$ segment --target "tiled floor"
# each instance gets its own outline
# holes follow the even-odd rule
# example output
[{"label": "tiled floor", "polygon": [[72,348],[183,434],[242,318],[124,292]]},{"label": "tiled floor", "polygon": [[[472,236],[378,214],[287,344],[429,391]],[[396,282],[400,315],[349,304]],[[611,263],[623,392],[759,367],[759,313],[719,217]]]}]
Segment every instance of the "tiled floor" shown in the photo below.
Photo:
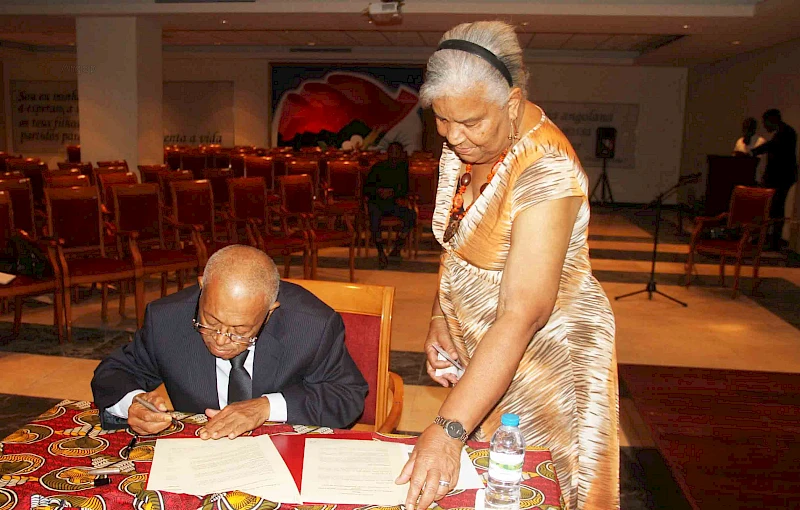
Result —
[{"label": "tiled floor", "polygon": [[[644,294],[612,302],[617,322],[617,352],[619,363],[800,372],[800,321],[797,310],[800,297],[800,268],[784,267],[775,258],[760,273],[765,280],[760,289],[763,295],[754,299],[746,294],[732,301],[729,289],[716,286],[718,265],[711,263],[697,265],[698,281],[688,288],[681,285],[687,237],[666,221],[656,274],[659,290],[689,303],[687,309],[657,295],[650,302]],[[437,386],[407,383],[421,380],[421,352],[437,280],[438,253],[424,250],[416,261],[393,261],[388,270],[378,271],[374,259],[359,259],[356,276],[359,283],[395,286],[396,290],[392,335],[392,351],[399,351],[392,364],[406,379],[404,411],[398,429],[418,433],[430,423],[449,390]],[[643,288],[650,270],[651,218],[634,216],[630,211],[613,212],[595,210],[590,229],[593,269],[610,298]],[[99,353],[76,348],[71,351],[53,351],[54,356],[0,352],[0,393],[45,398],[90,398],[89,383],[94,366]],[[620,439],[633,463],[630,472],[649,483],[663,475],[653,463],[652,439],[630,399],[623,395],[620,404]],[[73,306],[74,327],[105,330],[110,343],[120,341],[120,331],[134,331],[132,299],[128,300],[127,319],[116,315],[116,300],[110,307],[110,322],[103,324],[99,317],[99,298],[97,294]],[[343,249],[329,249],[321,253],[319,279],[346,281]],[[32,303],[24,309],[24,322],[52,325],[52,307]],[[158,298],[158,284],[148,286],[148,299]],[[750,268],[744,268],[745,289],[749,289]],[[301,277],[300,270],[295,264],[292,276]],[[11,321],[12,317],[6,314],[0,321]],[[421,247],[430,246],[426,239]],[[628,508],[640,508],[631,503]]]}]

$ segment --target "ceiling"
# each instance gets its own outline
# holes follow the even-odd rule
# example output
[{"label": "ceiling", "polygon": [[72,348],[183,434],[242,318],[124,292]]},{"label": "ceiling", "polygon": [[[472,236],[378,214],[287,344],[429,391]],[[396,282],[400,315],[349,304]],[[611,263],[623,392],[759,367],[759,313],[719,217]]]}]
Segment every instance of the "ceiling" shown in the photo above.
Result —
[{"label": "ceiling", "polygon": [[[324,4],[298,0],[293,12],[261,12],[287,3],[278,1],[271,4],[215,4],[216,12],[198,12],[196,7],[184,6],[182,12],[152,12],[157,8],[144,0],[130,0],[100,9],[90,1],[62,0],[62,13],[38,14],[48,9],[30,7],[35,1],[20,3],[0,0],[0,40],[38,51],[70,51],[75,42],[75,15],[67,12],[131,15],[114,10],[125,4],[137,15],[158,19],[162,27],[164,47],[173,51],[213,49],[220,46],[232,50],[286,50],[302,47],[306,55],[333,50],[390,48],[396,52],[407,48],[421,54],[436,46],[444,31],[458,23],[483,19],[502,19],[515,25],[521,43],[529,57],[540,57],[558,60],[560,56],[580,54],[586,59],[616,57],[633,64],[691,66],[774,45],[800,36],[800,0],[767,0],[753,4],[756,0],[660,0],[605,0],[607,8],[587,0],[573,0],[571,5],[582,4],[587,6],[572,13],[549,13],[565,7],[550,0],[529,0],[516,3],[484,1],[471,6],[480,12],[462,13],[414,12],[435,7],[430,2],[406,0],[402,23],[378,27],[361,12],[368,2],[330,0]],[[730,7],[730,11],[698,9],[711,4]],[[235,12],[248,6],[258,7],[259,12]],[[626,6],[642,15],[621,14]],[[442,8],[452,8],[455,3],[441,0]],[[315,7],[318,12],[297,12]],[[665,9],[656,16],[655,6]],[[330,4],[332,12],[322,12]],[[542,10],[548,5],[559,6]]]}]

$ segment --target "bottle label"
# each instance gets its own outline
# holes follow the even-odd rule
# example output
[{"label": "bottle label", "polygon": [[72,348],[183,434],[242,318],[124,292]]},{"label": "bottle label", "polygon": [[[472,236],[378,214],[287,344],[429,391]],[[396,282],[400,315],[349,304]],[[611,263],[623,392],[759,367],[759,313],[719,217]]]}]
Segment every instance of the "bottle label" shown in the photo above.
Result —
[{"label": "bottle label", "polygon": [[521,480],[524,458],[524,454],[515,454],[494,452],[490,452],[489,459],[489,478],[504,482],[518,482]]}]

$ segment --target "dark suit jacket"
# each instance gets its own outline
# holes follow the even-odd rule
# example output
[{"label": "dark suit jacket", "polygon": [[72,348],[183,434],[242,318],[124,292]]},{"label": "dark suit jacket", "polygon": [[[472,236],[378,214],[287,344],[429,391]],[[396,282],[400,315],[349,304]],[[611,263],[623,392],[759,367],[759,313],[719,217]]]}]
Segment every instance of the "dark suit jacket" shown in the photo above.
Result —
[{"label": "dark suit jacket", "polygon": [[[281,392],[286,400],[289,423],[325,426],[340,428],[353,424],[362,413],[368,386],[344,345],[344,326],[340,315],[302,287],[281,281],[278,298],[280,304],[263,329],[256,344],[252,383],[254,396]],[[202,413],[208,408],[219,408],[217,388],[215,359],[191,324],[199,296],[199,286],[194,286],[149,304],[146,310],[144,327],[136,332],[133,342],[117,350],[99,364],[92,380],[93,395],[105,427],[125,425],[105,411],[132,390],[152,391],[163,382],[176,411]]]},{"label": "dark suit jacket", "polygon": [[755,148],[751,151],[753,155],[767,154],[767,160],[763,180],[765,186],[777,189],[788,189],[797,179],[797,132],[791,127],[784,123],[780,123],[777,130],[771,140]]}]

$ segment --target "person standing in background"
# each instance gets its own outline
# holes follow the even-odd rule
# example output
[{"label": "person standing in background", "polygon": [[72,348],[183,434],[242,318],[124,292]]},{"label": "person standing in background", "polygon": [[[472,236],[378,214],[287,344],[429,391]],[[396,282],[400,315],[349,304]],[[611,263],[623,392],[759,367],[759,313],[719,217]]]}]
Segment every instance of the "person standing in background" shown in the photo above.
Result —
[{"label": "person standing in background", "polygon": [[[764,144],[767,141],[762,137],[756,134],[758,124],[755,118],[749,117],[743,120],[742,129],[742,137],[738,138],[734,145],[733,156],[751,156],[751,150]],[[759,157],[759,161],[757,166],[755,178],[756,182],[760,182],[763,176],[764,168],[764,158]]]},{"label": "person standing in background", "polygon": [[[762,185],[775,190],[771,206],[770,217],[774,219],[783,218],[785,214],[785,203],[789,190],[797,179],[797,134],[794,128],[783,122],[780,111],[776,109],[769,109],[763,114],[762,118],[766,130],[774,135],[770,140],[759,146],[751,149],[750,153],[755,156],[767,153],[767,160]],[[773,228],[770,238],[770,250],[779,251],[781,247],[783,224],[782,219],[773,223]]]}]

